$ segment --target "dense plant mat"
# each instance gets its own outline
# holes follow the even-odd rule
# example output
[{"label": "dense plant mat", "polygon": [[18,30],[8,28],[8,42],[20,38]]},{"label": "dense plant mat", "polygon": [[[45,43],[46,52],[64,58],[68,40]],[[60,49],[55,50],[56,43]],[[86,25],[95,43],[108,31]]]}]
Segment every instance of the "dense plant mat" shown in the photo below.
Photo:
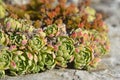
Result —
[{"label": "dense plant mat", "polygon": [[[6,4],[4,3],[0,0],[0,77],[2,77],[6,74],[13,75],[19,75],[23,74],[36,73],[47,70],[47,69],[72,67],[76,69],[82,69],[89,70],[97,66],[97,64],[101,61],[101,57],[105,55],[109,52],[109,48],[108,29],[107,25],[103,22],[101,14],[97,13],[96,12],[93,8],[89,7],[89,0],[83,2],[78,6],[73,5],[75,4],[66,4],[67,0],[31,0],[29,4],[23,5],[16,5]],[[57,3],[54,2],[57,1]]]}]

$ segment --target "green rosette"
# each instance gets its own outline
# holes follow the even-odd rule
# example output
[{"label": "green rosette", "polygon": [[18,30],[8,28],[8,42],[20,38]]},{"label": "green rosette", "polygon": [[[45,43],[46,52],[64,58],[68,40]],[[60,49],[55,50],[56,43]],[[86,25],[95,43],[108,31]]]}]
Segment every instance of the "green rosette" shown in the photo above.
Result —
[{"label": "green rosette", "polygon": [[22,27],[18,29],[20,30],[19,31],[23,32],[21,31],[31,33],[35,30],[34,26],[32,26],[32,21],[24,19],[21,19],[17,20],[21,23]]},{"label": "green rosette", "polygon": [[56,46],[58,49],[56,51],[56,56],[55,60],[56,60],[58,66],[65,67],[67,67],[67,63],[69,63],[73,57],[73,53],[75,48],[74,47],[74,43],[73,39],[66,36],[62,36],[58,37],[58,44],[57,42]]},{"label": "green rosette", "polygon": [[9,40],[10,40],[9,44],[19,46],[20,49],[21,46],[25,46],[27,43],[28,42],[27,37],[26,35],[19,33],[10,33],[9,36]]},{"label": "green rosette", "polygon": [[11,74],[9,75],[19,75],[27,73],[27,71],[29,66],[26,54],[25,52],[18,50],[16,51],[11,52],[13,53],[13,59],[11,60],[10,69],[9,69]]},{"label": "green rosette", "polygon": [[33,36],[35,37],[31,37],[33,38],[29,40],[28,43],[28,47],[31,52],[33,52],[38,53],[46,44],[46,42],[44,38],[40,38],[42,37],[38,35]]},{"label": "green rosette", "polygon": [[45,68],[49,69],[53,69],[54,68],[56,64],[54,58],[55,60],[54,48],[51,46],[46,46],[41,50],[41,54],[40,54],[42,57],[42,61],[45,65]]},{"label": "green rosette", "polygon": [[88,47],[81,46],[81,47],[75,49],[78,49],[78,51],[75,51],[74,56],[74,67],[77,69],[87,69],[89,65],[90,61],[92,61],[93,55],[92,50]]},{"label": "green rosette", "polygon": [[4,20],[4,24],[5,26],[7,31],[10,30],[8,31],[13,31],[17,30],[22,27],[22,26],[18,20],[11,18],[7,18]]},{"label": "green rosette", "polygon": [[56,24],[54,24],[47,26],[47,28],[45,30],[45,32],[48,37],[52,37],[56,36],[57,32],[58,32],[58,28]]},{"label": "green rosette", "polygon": [[90,41],[90,40],[89,36],[90,38],[89,34],[89,30],[81,29],[82,28],[77,28],[76,30],[72,32],[71,37],[72,38],[75,40],[75,43],[84,44]]},{"label": "green rosette", "polygon": [[109,53],[109,40],[106,32],[104,32],[100,33],[100,32],[94,29],[90,30],[86,30],[78,28],[78,29],[75,30],[71,35],[71,36],[75,41],[76,43],[74,44],[78,44],[74,46],[78,46],[82,44],[83,45],[89,46],[94,50],[92,51],[96,53],[100,56],[101,56],[107,53],[108,51]]},{"label": "green rosette", "polygon": [[6,49],[2,49],[0,52],[0,70],[5,70],[9,69],[10,62],[12,59],[12,53],[10,52],[5,48]]},{"label": "green rosette", "polygon": [[[109,52],[109,40],[108,40],[108,37],[106,32],[99,33],[97,30],[93,29],[92,30],[84,30],[84,29],[80,29],[80,28],[76,29],[71,36],[75,40],[76,43],[75,43],[75,47],[78,47],[82,45],[82,46],[85,46],[81,49],[81,51],[80,50],[81,54],[84,52],[83,50],[84,50],[84,48],[89,47],[90,50],[92,51],[87,53],[92,53],[92,56],[96,59],[97,58],[97,59],[103,56],[104,55],[108,52]],[[94,65],[97,64],[100,61],[98,60],[99,61],[94,63],[94,61],[92,61],[92,65]],[[83,67],[81,67],[79,69],[82,69]],[[76,60],[75,63],[77,63]],[[85,64],[87,63],[84,62]],[[83,52],[81,52],[82,50]],[[80,64],[78,66],[80,66]],[[78,49],[79,50],[79,49]],[[77,66],[77,65],[76,65]]]},{"label": "green rosette", "polygon": [[27,68],[28,68],[26,72],[27,73],[37,73],[42,70],[41,69],[40,67],[42,66],[38,65],[38,54],[32,53],[27,51],[26,53],[27,59]]},{"label": "green rosette", "polygon": [[8,70],[10,67],[10,62],[12,59],[12,54],[7,50],[9,49],[5,48],[1,50],[0,51],[0,78],[4,77],[5,75],[5,70]]},{"label": "green rosette", "polygon": [[34,28],[31,23],[32,22],[22,19],[17,19],[19,20],[11,18],[7,18],[4,20],[4,24],[6,28],[5,30],[14,32],[17,31],[26,32],[30,33],[33,32]]},{"label": "green rosette", "polygon": [[96,47],[93,47],[94,51],[97,55],[102,56],[106,54],[108,51],[109,53],[109,46],[110,46],[108,37],[106,32],[99,33],[98,31],[94,30],[90,30],[90,35],[92,36],[90,45],[94,45]]},{"label": "green rosette", "polygon": [[55,65],[55,61],[53,56],[54,52],[52,47],[48,46],[50,47],[47,46],[43,48],[42,47],[42,51],[41,49],[37,54],[27,53],[27,55],[29,58],[28,62],[29,66],[28,70],[26,71],[29,73],[37,73],[41,71],[43,71],[47,69],[53,69]]}]

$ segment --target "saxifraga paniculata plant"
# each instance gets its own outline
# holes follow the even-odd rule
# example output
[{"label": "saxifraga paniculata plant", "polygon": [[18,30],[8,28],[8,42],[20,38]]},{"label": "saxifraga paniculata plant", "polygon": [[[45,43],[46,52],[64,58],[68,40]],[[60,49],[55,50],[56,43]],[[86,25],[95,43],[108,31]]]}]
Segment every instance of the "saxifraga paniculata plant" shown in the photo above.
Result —
[{"label": "saxifraga paniculata plant", "polygon": [[107,25],[103,22],[102,17],[102,15],[96,12],[93,8],[89,7],[89,0],[86,0],[79,5],[81,6],[76,6],[73,4],[66,5],[67,0],[57,0],[58,4],[53,6],[54,2],[54,0],[31,0],[28,4],[20,6],[17,5],[5,4],[1,1],[0,2],[0,19],[3,21],[0,21],[0,77],[2,77],[6,74],[9,73],[9,75],[19,75],[23,74],[36,73],[57,67],[66,68],[71,66],[68,65],[72,65],[73,68],[78,69],[84,69],[88,70],[96,67],[99,62],[101,61],[101,57],[107,54],[109,51],[110,45],[109,47],[108,29]]}]

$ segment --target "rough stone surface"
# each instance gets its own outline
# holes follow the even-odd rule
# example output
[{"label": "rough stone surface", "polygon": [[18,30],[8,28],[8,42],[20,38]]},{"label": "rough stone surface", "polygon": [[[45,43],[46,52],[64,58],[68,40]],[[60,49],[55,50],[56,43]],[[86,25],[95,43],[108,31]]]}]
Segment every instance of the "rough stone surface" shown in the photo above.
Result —
[{"label": "rough stone surface", "polygon": [[[93,0],[91,1],[95,4],[92,4],[92,5],[95,9],[101,12],[101,10],[104,14],[109,15],[106,19],[105,17],[105,22],[108,24],[109,28],[109,34],[111,45],[111,50],[109,55],[102,59],[101,65],[96,69],[90,72],[86,71],[70,69],[60,69],[48,70],[48,71],[36,74],[32,74],[21,76],[12,77],[6,76],[6,78],[2,79],[0,79],[1,80],[120,80],[120,57],[119,59],[120,55],[120,15],[119,17],[120,11],[120,0]],[[79,0],[75,0],[77,1]]]}]

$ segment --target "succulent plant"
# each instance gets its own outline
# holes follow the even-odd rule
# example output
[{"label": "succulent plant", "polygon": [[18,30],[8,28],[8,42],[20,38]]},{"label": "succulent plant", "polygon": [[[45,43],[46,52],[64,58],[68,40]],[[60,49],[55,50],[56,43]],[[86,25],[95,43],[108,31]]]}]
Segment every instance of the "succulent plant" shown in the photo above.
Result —
[{"label": "succulent plant", "polygon": [[74,43],[73,39],[66,36],[62,36],[58,37],[58,43],[54,46],[57,47],[56,53],[56,57],[55,60],[57,61],[57,65],[63,67],[67,67],[67,62],[68,64],[71,59],[72,59],[74,50]]},{"label": "succulent plant", "polygon": [[28,41],[25,35],[23,34],[21,34],[17,33],[19,34],[15,33],[14,34],[12,33],[10,34],[9,35],[9,40],[10,40],[9,44],[19,46],[20,47],[21,46],[25,46],[26,45]]},{"label": "succulent plant", "polygon": [[76,50],[74,54],[74,67],[78,69],[86,69],[89,65],[90,61],[92,61],[93,57],[93,55],[92,51],[89,47],[85,46],[83,46],[81,45],[80,47],[76,48]]},{"label": "succulent plant", "polygon": [[4,32],[5,31],[0,30],[0,45],[5,45],[6,40],[7,36]]},{"label": "succulent plant", "polygon": [[11,18],[6,18],[4,22],[6,29],[4,30],[15,32],[16,31],[27,32],[31,32],[35,29],[34,28],[31,23],[30,21],[23,20],[19,19],[19,20]]},{"label": "succulent plant", "polygon": [[42,38],[38,35],[34,35],[34,37],[30,40],[28,42],[28,47],[31,52],[33,52],[38,53],[46,44],[46,43],[45,39]]},{"label": "succulent plant", "polygon": [[53,47],[48,45],[49,46],[46,46],[42,49],[40,54],[42,57],[42,59],[41,59],[45,66],[45,68],[49,69],[53,69],[55,66],[56,65],[55,58],[54,48]]},{"label": "succulent plant", "polygon": [[[73,65],[75,69],[85,69],[87,70],[96,67],[99,62],[101,61],[101,57],[105,55],[109,52],[110,48],[110,45],[108,35],[108,29],[107,25],[103,22],[102,17],[102,15],[98,13],[92,8],[88,6],[89,4],[89,0],[85,0],[80,6],[76,6],[73,4],[66,5],[67,0],[58,0],[58,4],[53,6],[54,0],[31,0],[28,4],[21,6],[14,5],[8,4],[4,5],[4,3],[0,1],[0,18],[3,18],[4,21],[0,23],[0,77],[2,77],[9,72],[11,76],[12,75],[19,75],[23,74],[36,73],[47,70],[48,69],[52,69],[56,67],[60,67],[65,68],[70,66],[68,65]],[[7,11],[7,15],[6,17],[6,13]]]},{"label": "succulent plant", "polygon": [[3,48],[0,52],[0,78],[4,76],[5,74],[5,70],[8,70],[10,65],[10,61],[12,60],[12,55],[7,48]]},{"label": "succulent plant", "polygon": [[58,32],[58,28],[57,25],[53,24],[51,25],[49,25],[45,30],[46,35],[50,37],[52,37],[56,36],[57,32]]},{"label": "succulent plant", "polygon": [[[99,63],[92,60],[96,59],[94,60],[99,59],[109,51],[109,43],[108,37],[104,37],[106,36],[107,36],[105,31],[105,34],[104,32],[102,33],[99,32],[94,29],[90,30],[87,30],[79,28],[75,30],[71,35],[71,37],[75,40],[75,44],[76,50],[74,57],[75,55],[74,59],[75,58],[74,60],[75,68],[82,69],[87,68],[85,69],[90,68],[90,64],[91,62],[93,66],[94,64],[94,68],[95,67],[94,63],[95,64]],[[85,60],[90,60],[86,63],[84,60]],[[79,58],[82,57],[83,54],[84,55],[83,57],[85,58]],[[106,45],[104,44],[107,44],[107,46]],[[108,47],[108,49],[106,48],[107,47]],[[87,58],[89,59],[84,59]],[[82,59],[83,59],[83,60],[79,60]],[[84,62],[79,62],[82,61]],[[103,39],[104,38],[104,41]]]},{"label": "succulent plant", "polygon": [[26,61],[28,61],[26,57],[24,52],[22,51],[12,51],[13,57],[10,63],[10,69],[9,69],[11,74],[9,75],[19,75],[17,74],[21,75],[19,74],[25,74],[29,65],[27,64],[28,62]]},{"label": "succulent plant", "polygon": [[2,0],[0,2],[0,19],[5,17],[6,15],[6,10],[5,5]]}]

